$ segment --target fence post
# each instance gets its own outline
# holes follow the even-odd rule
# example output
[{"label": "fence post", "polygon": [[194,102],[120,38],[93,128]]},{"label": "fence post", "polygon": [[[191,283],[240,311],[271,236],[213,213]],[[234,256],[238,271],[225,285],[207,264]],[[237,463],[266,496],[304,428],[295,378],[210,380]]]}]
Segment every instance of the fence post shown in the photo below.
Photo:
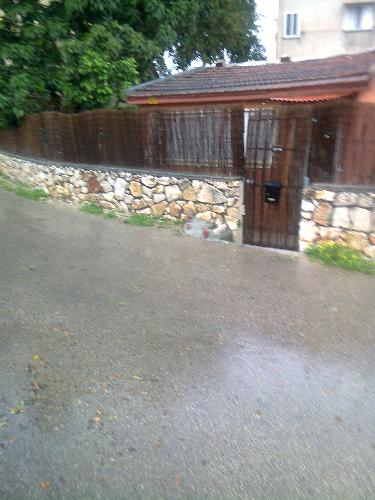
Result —
[{"label": "fence post", "polygon": [[164,112],[158,112],[159,138],[159,162],[160,168],[165,170],[168,168],[167,161],[168,161],[167,156],[167,115],[169,119],[169,116]]},{"label": "fence post", "polygon": [[48,132],[47,132],[45,119],[46,115],[45,113],[41,113],[41,129],[40,129],[42,140],[42,150],[44,150],[46,159],[50,159],[51,158],[51,154],[49,141]]},{"label": "fence post", "polygon": [[234,175],[240,175],[241,177],[245,177],[245,166],[244,143],[244,112],[243,108],[238,108],[230,110],[231,126],[231,139],[232,155],[233,171]]},{"label": "fence post", "polygon": [[150,151],[151,147],[150,140],[149,128],[150,118],[150,112],[141,110],[138,115],[134,114],[136,120],[137,128],[137,134],[139,146],[138,150],[140,154],[137,156],[142,158],[142,162],[143,168],[148,168],[150,165]]}]

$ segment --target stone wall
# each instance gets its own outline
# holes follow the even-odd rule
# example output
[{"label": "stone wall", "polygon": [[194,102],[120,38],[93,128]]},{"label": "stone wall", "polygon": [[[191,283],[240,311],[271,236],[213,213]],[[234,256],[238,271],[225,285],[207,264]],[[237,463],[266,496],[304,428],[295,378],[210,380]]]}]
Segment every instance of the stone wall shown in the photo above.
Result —
[{"label": "stone wall", "polygon": [[172,219],[184,219],[192,214],[216,227],[226,224],[233,233],[234,240],[238,241],[239,201],[242,184],[240,180],[232,179],[203,179],[183,177],[149,175],[128,172],[120,169],[107,170],[75,168],[67,166],[40,163],[0,154],[0,171],[13,180],[26,183],[31,186],[43,189],[53,198],[58,198],[73,203],[81,204],[92,201],[107,210],[113,210],[126,216],[136,213],[161,216]]},{"label": "stone wall", "polygon": [[365,190],[361,192],[356,192],[337,190],[325,190],[314,188],[305,188],[301,209],[300,234],[300,249],[304,250],[307,246],[322,240],[332,240],[344,244],[361,251],[370,257],[375,258],[375,192],[369,192]]}]

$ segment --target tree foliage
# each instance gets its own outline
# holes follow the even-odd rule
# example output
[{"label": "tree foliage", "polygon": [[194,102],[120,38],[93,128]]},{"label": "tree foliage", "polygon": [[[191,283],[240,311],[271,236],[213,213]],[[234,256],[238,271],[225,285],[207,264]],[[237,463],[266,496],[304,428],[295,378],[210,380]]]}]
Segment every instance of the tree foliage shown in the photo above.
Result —
[{"label": "tree foliage", "polygon": [[254,0],[31,0],[0,0],[0,128],[14,123],[24,115],[48,109],[74,111],[103,106],[116,106],[123,100],[126,87],[168,73],[163,56],[168,51],[178,69],[185,69],[195,59],[200,58],[205,64],[227,55],[233,62],[262,58],[262,49],[256,37],[255,12]]}]

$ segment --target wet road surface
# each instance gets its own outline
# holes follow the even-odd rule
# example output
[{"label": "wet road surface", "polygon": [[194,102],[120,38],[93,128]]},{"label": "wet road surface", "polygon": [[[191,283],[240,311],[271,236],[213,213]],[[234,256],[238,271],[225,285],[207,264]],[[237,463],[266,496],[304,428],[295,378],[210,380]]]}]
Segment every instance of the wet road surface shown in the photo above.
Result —
[{"label": "wet road surface", "polygon": [[70,208],[34,202],[0,191],[0,498],[320,498],[375,498],[375,421],[374,318],[375,279],[309,262],[304,258],[257,249],[200,241],[168,230],[134,227],[84,214]]}]

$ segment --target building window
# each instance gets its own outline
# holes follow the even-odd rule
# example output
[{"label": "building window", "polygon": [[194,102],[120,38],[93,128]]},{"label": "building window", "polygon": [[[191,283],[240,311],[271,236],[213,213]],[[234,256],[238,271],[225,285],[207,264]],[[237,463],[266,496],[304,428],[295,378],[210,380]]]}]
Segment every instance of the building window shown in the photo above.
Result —
[{"label": "building window", "polygon": [[289,38],[297,38],[300,36],[299,17],[297,13],[293,12],[289,12],[285,14],[284,19],[284,37]]},{"label": "building window", "polygon": [[344,31],[354,31],[369,30],[373,29],[374,25],[374,3],[364,3],[362,4],[348,4],[344,6],[343,27]]}]

